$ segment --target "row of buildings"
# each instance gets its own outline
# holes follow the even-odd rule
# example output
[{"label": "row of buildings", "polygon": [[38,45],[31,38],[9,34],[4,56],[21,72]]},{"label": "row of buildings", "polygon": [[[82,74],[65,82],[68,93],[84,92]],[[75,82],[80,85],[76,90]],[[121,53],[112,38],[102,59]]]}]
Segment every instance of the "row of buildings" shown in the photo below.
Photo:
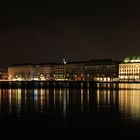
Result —
[{"label": "row of buildings", "polygon": [[41,64],[35,65],[37,64],[27,64],[13,65],[8,67],[7,70],[0,75],[2,80],[17,81],[31,81],[35,80],[46,81],[52,80],[65,81],[63,80],[70,81],[82,81],[80,80],[87,81],[111,81],[109,82],[116,81],[139,81],[140,79],[140,56],[133,56],[131,57],[126,57],[122,62],[111,60],[113,59],[96,59],[88,61],[72,62],[57,63]]}]

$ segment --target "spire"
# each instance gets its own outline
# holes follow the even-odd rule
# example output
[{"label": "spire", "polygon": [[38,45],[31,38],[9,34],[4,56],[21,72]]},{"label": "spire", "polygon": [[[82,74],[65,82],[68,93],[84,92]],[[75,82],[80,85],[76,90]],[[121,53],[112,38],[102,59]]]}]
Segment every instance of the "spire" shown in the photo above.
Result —
[{"label": "spire", "polygon": [[63,63],[66,64],[66,61],[63,57]]}]

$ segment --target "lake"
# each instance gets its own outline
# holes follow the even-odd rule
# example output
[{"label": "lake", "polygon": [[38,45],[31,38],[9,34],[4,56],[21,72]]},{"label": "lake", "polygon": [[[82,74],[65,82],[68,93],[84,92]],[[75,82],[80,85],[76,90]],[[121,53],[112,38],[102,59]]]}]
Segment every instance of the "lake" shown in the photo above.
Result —
[{"label": "lake", "polygon": [[[119,138],[129,136],[135,137],[140,135],[140,91],[138,85],[124,84],[128,88],[112,89],[108,89],[68,88],[64,88],[26,89],[0,89],[0,131],[2,136],[6,136],[7,134],[12,136],[27,137],[51,137],[51,138],[55,137],[63,139],[69,138],[96,137],[102,137],[102,136],[110,138],[118,137]],[[119,85],[119,87],[124,87],[124,85]]]}]

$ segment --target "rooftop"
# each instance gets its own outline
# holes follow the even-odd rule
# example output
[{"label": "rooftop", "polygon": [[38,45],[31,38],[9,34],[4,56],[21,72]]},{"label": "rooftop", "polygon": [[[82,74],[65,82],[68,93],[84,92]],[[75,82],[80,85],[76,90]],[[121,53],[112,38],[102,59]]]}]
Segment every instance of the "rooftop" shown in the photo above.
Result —
[{"label": "rooftop", "polygon": [[129,56],[125,58],[123,62],[126,63],[136,63],[140,62],[140,56]]},{"label": "rooftop", "polygon": [[103,65],[114,64],[118,64],[120,62],[116,61],[115,61],[111,59],[94,59],[89,61],[88,61],[86,65],[92,65],[90,64],[97,65]]}]

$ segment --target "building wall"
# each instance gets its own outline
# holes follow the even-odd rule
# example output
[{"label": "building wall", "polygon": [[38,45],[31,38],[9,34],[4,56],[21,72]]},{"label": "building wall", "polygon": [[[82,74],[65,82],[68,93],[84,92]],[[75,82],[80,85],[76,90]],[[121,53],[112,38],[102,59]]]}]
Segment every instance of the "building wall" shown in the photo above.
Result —
[{"label": "building wall", "polygon": [[49,80],[51,79],[53,70],[52,71],[52,66],[47,65],[49,66],[43,65],[45,66],[39,65],[22,65],[24,66],[20,65],[22,66],[10,66],[8,69],[8,79],[11,80],[20,80],[18,81],[25,80]]},{"label": "building wall", "polygon": [[72,80],[77,81],[81,80],[85,80],[85,76],[84,78],[85,72],[85,66],[84,68],[85,64],[83,63],[77,63],[73,64],[67,64],[66,67],[66,78],[71,81]]},{"label": "building wall", "polygon": [[64,80],[71,81],[76,80],[76,81],[80,80],[84,80],[84,64],[79,64],[75,63],[77,64],[73,63],[74,64],[70,63],[72,64],[62,64],[56,65],[54,66],[53,79],[56,80]]},{"label": "building wall", "polygon": [[38,68],[38,72],[40,75],[40,79],[43,80],[53,80],[53,72],[54,66],[48,65],[42,65]]},{"label": "building wall", "polygon": [[91,65],[86,65],[85,68],[86,76],[86,80],[90,80],[101,81],[114,81],[118,80],[118,75],[119,71],[118,64],[95,64]]},{"label": "building wall", "polygon": [[61,64],[60,65],[56,65],[54,66],[53,75],[53,80],[64,80],[65,78],[66,69],[65,65]]},{"label": "building wall", "polygon": [[102,81],[114,81],[118,80],[118,75],[119,71],[118,68],[118,63],[113,62],[111,61],[107,62],[103,60],[101,60],[101,64],[99,60],[98,63],[88,63],[88,64],[83,62],[83,63],[76,62],[76,63],[59,64],[47,65],[26,65],[14,66],[10,66],[8,69],[8,79],[11,80],[60,80],[77,81],[84,80],[91,81],[89,80]]},{"label": "building wall", "polygon": [[18,81],[25,80],[35,80],[33,79],[37,78],[36,72],[36,68],[34,66],[30,65],[28,66],[29,65],[25,66],[27,65],[23,66],[25,65],[21,66],[10,66],[8,69],[8,79],[11,80],[20,80]]},{"label": "building wall", "polygon": [[121,63],[123,64],[119,64],[119,77],[120,81],[138,81],[140,78],[140,63]]}]

